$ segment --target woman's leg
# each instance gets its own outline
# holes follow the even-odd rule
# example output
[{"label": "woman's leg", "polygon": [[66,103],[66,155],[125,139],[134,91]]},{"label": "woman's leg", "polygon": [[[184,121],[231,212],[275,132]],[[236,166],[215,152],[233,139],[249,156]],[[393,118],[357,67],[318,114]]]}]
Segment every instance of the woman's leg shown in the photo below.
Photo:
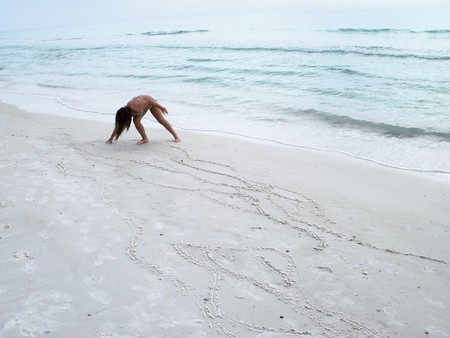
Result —
[{"label": "woman's leg", "polygon": [[146,112],[144,113],[134,117],[133,120],[135,126],[140,135],[141,135],[142,139],[141,141],[137,142],[137,144],[141,144],[148,143],[148,138],[146,134],[145,129],[141,122],[142,119],[146,113]]},{"label": "woman's leg", "polygon": [[175,140],[176,143],[181,142],[181,140],[178,136],[169,122],[165,119],[163,114],[161,110],[158,108],[153,106],[151,109],[151,112],[152,114],[159,123],[163,126],[171,133]]}]

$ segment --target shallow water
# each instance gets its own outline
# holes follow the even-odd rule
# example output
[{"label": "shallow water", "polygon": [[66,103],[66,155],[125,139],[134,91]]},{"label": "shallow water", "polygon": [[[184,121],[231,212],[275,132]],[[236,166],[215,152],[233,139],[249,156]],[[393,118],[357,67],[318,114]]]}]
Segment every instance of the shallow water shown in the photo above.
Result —
[{"label": "shallow water", "polygon": [[340,29],[306,30],[292,24],[286,25],[249,23],[233,26],[219,22],[191,24],[165,23],[115,26],[79,27],[50,30],[41,30],[0,33],[0,99],[17,105],[28,110],[111,121],[116,110],[137,94],[148,93],[159,99],[171,112],[170,121],[179,129],[215,131],[271,140],[292,145],[337,151],[391,166],[412,169],[450,172],[450,112],[448,106],[448,94],[450,90],[450,30],[374,29],[345,28]]}]

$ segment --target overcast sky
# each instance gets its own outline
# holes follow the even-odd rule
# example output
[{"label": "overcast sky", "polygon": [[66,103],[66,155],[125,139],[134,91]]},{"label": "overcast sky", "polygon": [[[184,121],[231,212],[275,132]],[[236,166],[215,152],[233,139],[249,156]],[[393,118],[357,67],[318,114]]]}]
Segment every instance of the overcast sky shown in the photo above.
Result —
[{"label": "overcast sky", "polygon": [[450,0],[162,0],[158,1],[148,0],[0,0],[0,31],[10,30],[42,28],[54,28],[64,26],[73,26],[103,23],[151,20],[156,17],[177,20],[177,18],[191,18],[195,23],[195,17],[204,16],[235,15],[242,13],[258,13],[270,16],[273,12],[284,13],[291,18],[298,16],[299,20],[304,20],[306,26],[321,26],[325,28],[359,27],[366,28],[450,29]]}]

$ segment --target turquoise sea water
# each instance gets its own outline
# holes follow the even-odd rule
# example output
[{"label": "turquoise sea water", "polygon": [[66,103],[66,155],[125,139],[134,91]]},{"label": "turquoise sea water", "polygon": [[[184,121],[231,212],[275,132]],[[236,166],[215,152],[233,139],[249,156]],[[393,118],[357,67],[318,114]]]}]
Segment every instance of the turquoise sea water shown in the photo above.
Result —
[{"label": "turquoise sea water", "polygon": [[[161,101],[170,111],[169,119],[176,128],[219,132],[269,140],[294,145],[341,152],[390,166],[418,170],[450,172],[450,30],[434,30],[349,28],[306,30],[290,25],[226,25],[220,22],[183,25],[179,22],[162,24],[148,23],[10,32],[0,32],[0,99],[31,111],[106,120],[113,123],[115,111],[136,94],[149,93]],[[154,123],[149,116],[147,125]]]}]

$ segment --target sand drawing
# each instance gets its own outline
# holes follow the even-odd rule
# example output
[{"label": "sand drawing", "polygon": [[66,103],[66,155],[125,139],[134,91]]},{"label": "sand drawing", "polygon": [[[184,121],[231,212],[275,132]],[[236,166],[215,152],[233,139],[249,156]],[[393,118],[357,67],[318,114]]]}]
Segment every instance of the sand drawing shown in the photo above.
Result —
[{"label": "sand drawing", "polygon": [[[392,248],[380,248],[373,244],[358,240],[355,236],[337,231],[333,220],[329,219],[320,204],[300,192],[249,179],[228,164],[192,158],[182,145],[172,145],[157,143],[157,151],[105,152],[97,151],[104,145],[96,142],[74,143],[69,141],[66,147],[86,159],[87,163],[95,163],[96,169],[79,168],[67,158],[54,165],[64,174],[91,181],[97,186],[99,197],[116,215],[122,218],[131,231],[128,247],[124,249],[129,258],[147,271],[172,282],[182,295],[190,297],[197,305],[201,314],[218,334],[228,337],[237,337],[250,332],[263,332],[299,336],[314,334],[329,336],[383,336],[383,333],[338,311],[331,311],[313,301],[307,288],[303,289],[296,277],[300,271],[305,272],[300,253],[311,257],[315,255],[327,255],[327,247],[335,241],[347,241],[349,245],[363,246],[370,250],[381,251],[388,255],[403,255],[413,258],[445,263],[441,260],[412,253],[404,253]],[[155,192],[160,189],[172,191],[179,196],[193,194],[201,196],[205,203],[213,203],[225,210],[225,217],[230,214],[230,220],[242,219],[247,225],[243,227],[243,240],[235,240],[235,245],[213,241],[217,245],[190,240],[171,239],[169,233],[159,234],[162,242],[154,244],[177,253],[176,263],[188,269],[167,268],[147,255],[140,245],[149,240],[152,229],[149,221],[141,217],[116,198],[108,183],[102,180],[101,170],[119,170],[134,188]],[[266,298],[270,298],[276,309],[280,324],[276,327],[266,326],[263,320],[256,320],[250,315],[246,318],[239,318],[233,310],[234,306],[247,307],[250,314],[257,307],[261,313]],[[297,236],[296,243],[301,250],[282,250],[278,242],[268,246],[258,246],[265,234],[272,231],[288,231]],[[316,266],[317,271],[334,275],[334,269],[324,263]],[[198,270],[208,275],[208,280],[196,281],[191,272]],[[150,204],[154,204],[158,198],[156,194]],[[197,222],[211,221],[206,217]],[[257,239],[252,240],[253,233]]]},{"label": "sand drawing", "polygon": [[[207,159],[196,158],[181,144],[153,142],[150,149],[121,147],[113,148],[101,142],[74,142],[69,134],[56,133],[54,137],[46,136],[43,140],[56,152],[62,154],[53,165],[61,176],[68,177],[91,184],[95,191],[97,200],[107,207],[130,233],[122,252],[145,273],[150,273],[188,299],[197,310],[205,325],[222,337],[244,337],[258,334],[280,336],[365,337],[387,337],[382,324],[365,321],[339,306],[334,306],[335,296],[344,301],[352,301],[346,291],[332,289],[319,296],[315,290],[315,281],[325,281],[333,285],[334,280],[349,278],[369,279],[373,269],[351,254],[357,248],[362,248],[369,259],[389,261],[392,256],[435,264],[446,264],[445,260],[387,247],[381,247],[348,233],[327,215],[326,207],[303,192],[247,177],[232,165]],[[115,300],[99,289],[91,291],[93,298],[103,306],[102,313],[106,313]],[[34,261],[34,257],[26,251],[17,251],[14,257],[15,261]],[[182,215],[170,222],[158,215],[176,210]],[[115,186],[114,180],[125,180],[126,192]],[[132,196],[139,196],[139,205],[132,204]],[[110,256],[98,254],[99,264]],[[9,201],[1,202],[2,209],[9,206]],[[57,329],[57,323],[50,323],[50,330]],[[30,191],[26,198],[33,198],[34,191]],[[61,311],[67,306],[63,300]],[[47,240],[46,232],[40,235]],[[336,251],[341,246],[347,250]],[[341,264],[332,264],[335,259]]]}]

